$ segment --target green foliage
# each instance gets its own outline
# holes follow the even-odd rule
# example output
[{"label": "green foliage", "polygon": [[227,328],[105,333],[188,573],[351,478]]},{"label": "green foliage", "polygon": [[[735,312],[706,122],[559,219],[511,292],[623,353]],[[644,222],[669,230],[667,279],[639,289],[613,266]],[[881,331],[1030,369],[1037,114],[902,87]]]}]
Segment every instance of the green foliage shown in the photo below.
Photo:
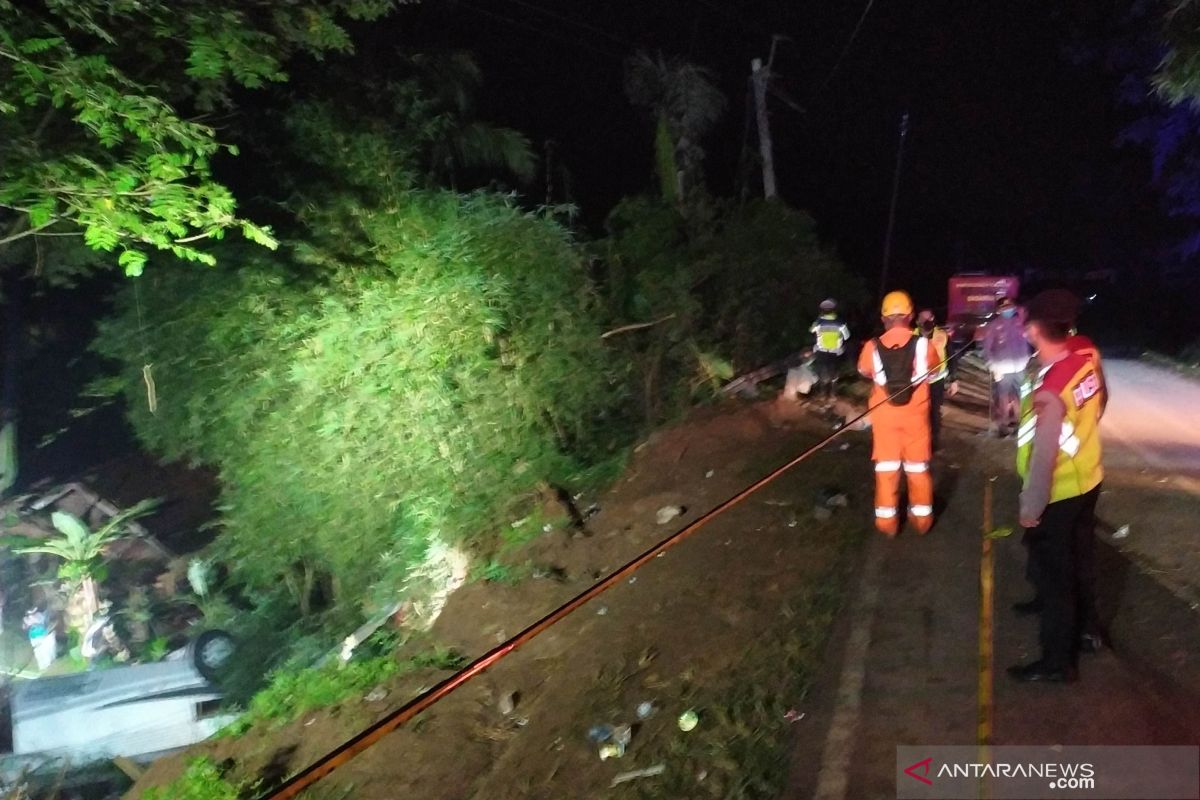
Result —
[{"label": "green foliage", "polygon": [[691,200],[703,187],[702,161],[704,153],[700,143],[719,118],[725,107],[725,98],[715,86],[712,75],[707,70],[677,58],[653,57],[645,53],[639,53],[627,61],[625,80],[626,94],[634,105],[648,110],[655,125],[655,159],[663,199],[669,202],[683,202]]},{"label": "green foliage", "polygon": [[227,781],[218,766],[206,758],[197,758],[190,761],[183,775],[168,785],[147,790],[143,797],[147,800],[240,800],[240,787]]},{"label": "green foliage", "polygon": [[605,296],[613,325],[660,321],[657,325],[611,339],[635,366],[631,390],[641,397],[645,422],[652,425],[674,415],[736,372],[751,369],[803,349],[814,310],[823,297],[837,296],[849,307],[865,296],[861,286],[818,241],[813,219],[780,203],[756,202],[741,206],[718,204],[706,218],[686,218],[680,210],[660,201],[632,197],[610,213],[607,238],[599,245],[607,270]]},{"label": "green foliage", "polygon": [[332,2],[266,2],[252,9],[235,2],[141,0],[46,2],[19,7],[6,0],[0,3],[0,136],[5,146],[0,175],[0,246],[31,236],[80,235],[86,248],[115,255],[127,275],[140,275],[150,252],[163,251],[185,260],[213,263],[213,256],[195,243],[220,238],[232,227],[254,242],[273,247],[275,242],[269,230],[237,216],[234,196],[213,175],[212,164],[222,154],[236,155],[236,146],[221,143],[214,127],[188,118],[189,110],[209,111],[227,104],[231,87],[254,88],[287,79],[282,64],[292,52],[346,52],[351,44],[337,17],[371,18],[386,12],[393,3],[382,0],[336,0]]},{"label": "green foliage", "polygon": [[1167,54],[1163,59],[1154,83],[1159,93],[1172,103],[1190,102],[1194,104],[1200,101],[1200,5],[1192,0],[1171,0],[1167,4],[1164,32],[1168,47]]},{"label": "green foliage", "polygon": [[[571,485],[611,451],[603,417],[619,402],[611,361],[603,346],[582,260],[558,225],[485,195],[463,198],[442,192],[412,192],[375,207],[342,198],[308,217],[319,237],[296,249],[307,265],[267,260],[259,253],[223,258],[242,267],[202,271],[162,267],[141,280],[144,333],[131,289],[120,300],[118,317],[104,326],[98,348],[123,363],[132,421],[145,446],[170,458],[194,459],[219,467],[223,481],[223,528],[217,548],[239,580],[258,593],[286,587],[295,605],[308,612],[310,598],[357,603],[372,584],[380,586],[379,606],[386,605],[433,540],[465,541],[505,524],[532,500],[541,482]],[[157,414],[149,411],[142,389],[143,341],[151,351],[158,396]],[[387,151],[355,139],[350,154]]]},{"label": "green foliage", "polygon": [[391,654],[348,662],[347,664],[333,663],[317,668],[287,669],[272,673],[268,686],[253,697],[246,712],[234,724],[231,733],[236,734],[260,724],[283,725],[311,711],[330,707],[362,695],[398,676],[422,669],[455,670],[463,664],[463,658],[453,651],[437,650],[401,662]]},{"label": "green foliage", "polygon": [[115,515],[103,526],[94,532],[82,521],[68,513],[56,511],[51,514],[52,524],[59,533],[59,537],[41,541],[37,544],[19,548],[14,551],[20,554],[45,554],[55,556],[62,560],[57,576],[71,587],[88,578],[101,581],[105,578],[104,552],[110,544],[129,535],[128,523],[149,513],[157,505],[157,501],[143,501]]}]

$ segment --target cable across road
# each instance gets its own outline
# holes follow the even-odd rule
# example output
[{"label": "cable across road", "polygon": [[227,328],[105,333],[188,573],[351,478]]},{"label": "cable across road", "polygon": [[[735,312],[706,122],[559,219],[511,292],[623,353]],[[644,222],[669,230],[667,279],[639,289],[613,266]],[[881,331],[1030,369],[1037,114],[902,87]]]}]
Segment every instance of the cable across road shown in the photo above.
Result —
[{"label": "cable across road", "polygon": [[[789,461],[703,514],[695,520],[651,547],[499,645],[474,660],[457,672],[387,714],[280,784],[263,792],[256,800],[289,800],[341,767],[382,739],[579,608],[600,595],[670,548],[680,543],[717,517],[735,507],[785,473],[819,452],[872,412],[909,390],[907,386],[873,405]],[[914,380],[914,384],[921,383],[970,349],[969,343]]]}]

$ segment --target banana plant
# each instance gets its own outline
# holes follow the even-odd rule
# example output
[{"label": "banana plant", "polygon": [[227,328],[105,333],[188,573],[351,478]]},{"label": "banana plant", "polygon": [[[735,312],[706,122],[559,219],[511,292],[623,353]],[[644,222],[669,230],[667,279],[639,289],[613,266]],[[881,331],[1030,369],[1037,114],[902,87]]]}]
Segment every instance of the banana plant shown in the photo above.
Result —
[{"label": "banana plant", "polygon": [[93,531],[80,519],[69,513],[58,511],[51,513],[51,522],[59,535],[34,545],[15,549],[18,554],[42,554],[54,556],[62,560],[56,574],[68,595],[78,599],[83,617],[79,628],[86,631],[100,609],[99,585],[107,578],[107,566],[105,562],[105,550],[114,542],[132,535],[128,523],[151,512],[158,502],[150,500],[141,502],[113,516],[100,528]]}]

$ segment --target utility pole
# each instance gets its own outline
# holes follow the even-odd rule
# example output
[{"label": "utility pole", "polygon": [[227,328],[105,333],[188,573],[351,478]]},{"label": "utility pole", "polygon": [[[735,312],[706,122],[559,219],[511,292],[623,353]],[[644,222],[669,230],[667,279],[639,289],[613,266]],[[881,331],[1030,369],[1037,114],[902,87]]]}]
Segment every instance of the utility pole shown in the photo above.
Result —
[{"label": "utility pole", "polygon": [[[777,194],[773,158],[773,151],[766,104],[768,83],[770,71],[769,63],[765,69],[761,59],[755,57],[752,61],[752,79],[756,104],[758,133],[763,176],[764,197],[769,200],[775,198]],[[774,43],[772,44],[772,55],[774,52]]]},{"label": "utility pole", "polygon": [[889,212],[887,227],[885,237],[881,274],[880,293],[881,298],[888,290],[888,282],[897,200],[902,168],[904,151],[909,125],[909,115],[906,111],[901,118],[899,133],[899,139]]}]

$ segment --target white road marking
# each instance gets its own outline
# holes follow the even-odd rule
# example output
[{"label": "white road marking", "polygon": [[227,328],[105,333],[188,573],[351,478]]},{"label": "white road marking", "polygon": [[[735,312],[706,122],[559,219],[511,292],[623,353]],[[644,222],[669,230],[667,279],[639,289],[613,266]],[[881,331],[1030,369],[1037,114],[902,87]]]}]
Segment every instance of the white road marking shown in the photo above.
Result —
[{"label": "white road marking", "polygon": [[885,548],[882,540],[877,536],[870,546],[859,584],[857,596],[851,610],[851,627],[845,654],[832,721],[827,735],[814,800],[845,800],[848,786],[848,769],[853,753],[856,733],[859,721],[865,677],[865,664],[871,641],[871,632],[879,590],[879,576]]}]

